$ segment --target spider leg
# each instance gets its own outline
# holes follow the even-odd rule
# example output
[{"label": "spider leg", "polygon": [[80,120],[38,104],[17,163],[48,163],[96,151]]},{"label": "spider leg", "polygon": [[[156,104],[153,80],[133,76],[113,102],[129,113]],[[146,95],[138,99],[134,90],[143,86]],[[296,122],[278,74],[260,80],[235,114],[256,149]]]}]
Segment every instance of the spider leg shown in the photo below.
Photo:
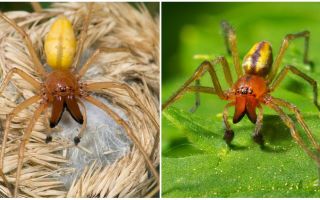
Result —
[{"label": "spider leg", "polygon": [[[189,110],[191,113],[194,113],[200,105],[200,93],[197,91],[195,91],[195,103],[193,107]],[[198,80],[195,80],[195,88],[198,88],[200,85],[200,79],[196,79]]]},{"label": "spider leg", "polygon": [[[5,149],[8,136],[10,127],[10,123],[12,119],[15,115],[19,113],[24,109],[40,100],[42,98],[39,96],[34,96],[26,100],[13,109],[8,115],[6,121],[5,127],[2,144],[1,148],[0,163],[0,172],[2,173],[1,176],[2,176],[5,183],[10,190],[10,188],[9,184],[3,173],[3,168],[5,153]],[[13,192],[11,190],[11,192],[13,196]]]},{"label": "spider leg", "polygon": [[46,104],[41,104],[36,110],[27,127],[24,133],[21,143],[20,142],[18,153],[19,151],[18,158],[18,162],[16,176],[16,182],[14,192],[14,197],[16,197],[18,196],[18,192],[20,181],[20,177],[23,164],[24,155],[25,149],[25,147],[30,138],[32,131],[33,128],[35,124],[39,118],[42,112],[44,111],[47,106]]},{"label": "spider leg", "polygon": [[17,25],[15,21],[7,17],[7,16],[0,12],[0,18],[1,18],[11,25],[22,37],[22,38],[26,45],[31,56],[35,69],[35,71],[43,77],[46,77],[47,75],[40,61],[34,48],[29,36],[28,35],[22,28]]},{"label": "spider leg", "polygon": [[9,182],[5,176],[1,168],[0,171],[0,176],[2,179],[4,183],[9,190],[12,196],[13,196],[14,191],[13,193],[13,187]]},{"label": "spider leg", "polygon": [[263,109],[261,105],[260,104],[256,107],[258,107],[258,112],[256,124],[254,132],[252,136],[254,141],[262,147],[264,146],[264,141],[262,133],[261,135],[261,130],[263,122]]},{"label": "spider leg", "polygon": [[78,102],[81,106],[83,109],[82,116],[83,114],[83,123],[79,133],[78,136],[77,135],[74,139],[75,146],[76,145],[80,142],[80,140],[83,136],[85,130],[87,126],[87,112],[86,108],[83,103],[82,101],[78,101]]},{"label": "spider leg", "polygon": [[12,68],[8,73],[5,78],[2,84],[1,83],[0,91],[0,95],[7,86],[9,82],[14,74],[17,74],[32,85],[35,89],[39,91],[41,88],[41,84],[31,76],[22,70],[21,70],[17,68]]},{"label": "spider leg", "polygon": [[[50,124],[48,120],[45,120],[47,130],[46,131],[46,135],[47,135],[45,140],[45,144],[46,142],[47,144],[51,142],[52,142],[52,135],[51,137],[52,131],[52,127],[51,129]],[[48,109],[44,114],[46,119],[50,119],[50,115],[48,111]]]},{"label": "spider leg", "polygon": [[[226,59],[223,57],[219,57],[217,58],[211,62],[207,61],[202,62],[200,66],[198,67],[194,73],[170,98],[163,104],[162,105],[162,110],[163,110],[176,101],[185,93],[188,89],[187,89],[193,81],[200,79],[204,73],[208,71],[211,77],[211,78],[214,88],[215,93],[222,99],[227,99],[226,95],[223,92],[216,73],[214,69],[214,66],[220,63],[221,63],[224,69],[224,71],[225,77],[228,83],[232,85],[232,79],[230,70],[229,65],[225,65],[225,63],[227,63]],[[199,86],[195,86],[194,88],[201,87]]]},{"label": "spider leg", "polygon": [[129,95],[138,105],[149,118],[152,122],[155,127],[156,127],[157,131],[155,138],[153,150],[152,150],[151,154],[152,156],[154,152],[158,146],[159,141],[160,137],[160,130],[158,122],[155,118],[149,111],[146,107],[137,96],[133,90],[126,84],[124,84],[113,82],[102,82],[98,83],[92,83],[87,85],[87,89],[90,91],[95,91],[103,89],[114,88],[119,88],[125,90]]},{"label": "spider leg", "polygon": [[[82,67],[77,74],[78,79],[79,79],[83,76],[96,60],[98,57],[99,56],[104,53],[124,52],[130,52],[129,49],[125,48],[109,48],[103,47],[98,49],[97,49],[86,62]],[[74,69],[76,69],[75,67]]]},{"label": "spider leg", "polygon": [[199,86],[190,86],[186,88],[186,92],[196,92],[203,93],[212,94],[216,94],[215,89],[211,87]]},{"label": "spider leg", "polygon": [[98,91],[104,89],[113,88],[117,88],[125,90],[129,95],[138,105],[149,118],[157,129],[159,130],[159,126],[158,122],[146,108],[146,107],[137,96],[133,90],[126,84],[113,82],[99,82],[97,83],[91,83],[86,86],[86,88],[90,91]]},{"label": "spider leg", "polygon": [[304,46],[304,55],[303,60],[305,64],[310,64],[312,67],[313,63],[308,59],[309,41],[310,31],[304,31],[302,32],[301,32],[293,34],[287,34],[283,40],[283,41],[278,54],[274,62],[270,72],[268,76],[267,77],[267,82],[271,83],[275,77],[280,66],[283,56],[289,45],[292,40],[303,37],[305,39]]},{"label": "spider leg", "polygon": [[84,43],[87,37],[87,33],[90,19],[91,18],[93,3],[89,3],[88,6],[88,14],[85,15],[84,24],[82,28],[81,34],[79,39],[78,42],[77,52],[76,53],[73,64],[73,69],[76,69],[78,66],[82,52],[83,51]]},{"label": "spider leg", "polygon": [[318,109],[320,112],[320,108],[317,98],[318,100],[318,93],[317,82],[312,78],[295,67],[293,66],[287,65],[286,67],[282,69],[282,70],[276,78],[272,83],[271,87],[270,85],[270,90],[271,92],[275,90],[283,80],[289,71],[298,76],[302,78],[310,84],[313,88],[313,101],[315,105]]},{"label": "spider leg", "polygon": [[35,12],[40,13],[43,11],[40,3],[38,2],[31,2],[32,7]]},{"label": "spider leg", "polygon": [[223,121],[225,125],[225,133],[223,138],[227,144],[229,146],[230,146],[232,141],[234,137],[234,132],[231,128],[230,123],[228,121],[228,108],[235,105],[235,102],[231,102],[226,105],[225,105],[223,113]]},{"label": "spider leg", "polygon": [[10,127],[10,123],[14,116],[21,112],[22,110],[35,103],[39,100],[41,99],[41,97],[37,95],[38,96],[34,96],[24,101],[12,110],[7,116],[4,133],[1,150],[0,161],[0,169],[3,169],[3,165],[5,150],[6,143],[8,136]]},{"label": "spider leg", "polygon": [[[228,63],[224,57],[223,57],[221,61],[221,64],[223,67],[225,78],[230,88],[233,84],[232,76],[231,75],[230,68],[228,64]],[[198,91],[195,91],[195,104],[190,110],[191,113],[195,112],[200,105],[200,95]],[[199,87],[200,85],[200,79],[196,79],[195,82],[195,87]]]},{"label": "spider leg", "polygon": [[121,118],[113,111],[108,107],[98,100],[90,96],[88,96],[83,98],[87,99],[86,100],[99,108],[103,110],[108,114],[119,124],[125,129],[129,137],[134,143],[138,149],[139,149],[143,156],[148,166],[155,178],[156,178],[157,182],[159,181],[159,177],[158,173],[156,169],[153,165],[149,157],[149,156],[144,149],[141,144],[137,137],[133,134],[132,130],[126,122]]},{"label": "spider leg", "polygon": [[191,113],[195,112],[200,105],[200,97],[199,93],[216,94],[215,89],[211,87],[207,87],[201,86],[197,84],[197,79],[196,81],[196,85],[194,86],[190,86],[186,88],[186,92],[195,92],[196,99],[195,104],[190,110]]},{"label": "spider leg", "polygon": [[303,118],[299,109],[294,105],[281,99],[277,98],[273,98],[273,101],[279,105],[283,107],[287,108],[292,111],[295,115],[299,123],[302,127],[306,133],[307,137],[311,140],[311,142],[315,148],[316,149],[319,151],[320,151],[320,146],[319,144],[314,137],[311,132],[309,128],[306,124]]},{"label": "spider leg", "polygon": [[280,108],[276,102],[271,99],[269,99],[266,103],[266,105],[277,112],[283,121],[290,130],[291,134],[291,135],[293,138],[304,151],[317,163],[318,168],[320,168],[320,160],[318,156],[309,149],[297,131],[294,123],[284,111]]},{"label": "spider leg", "polygon": [[228,54],[231,54],[233,58],[233,62],[235,67],[238,78],[242,76],[243,74],[242,67],[241,69],[239,55],[237,47],[237,37],[235,31],[231,25],[226,21],[222,21],[221,24],[224,36],[225,44],[226,45]]}]

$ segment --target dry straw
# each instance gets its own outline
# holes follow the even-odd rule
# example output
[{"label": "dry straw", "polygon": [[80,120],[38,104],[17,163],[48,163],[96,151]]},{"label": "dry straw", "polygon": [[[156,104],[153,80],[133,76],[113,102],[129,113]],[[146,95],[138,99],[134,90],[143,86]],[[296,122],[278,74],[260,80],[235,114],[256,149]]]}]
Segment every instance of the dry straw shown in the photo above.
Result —
[{"label": "dry straw", "polygon": [[[61,123],[53,130],[48,129],[48,116],[43,115],[37,123],[32,133],[32,137],[26,147],[20,186],[20,197],[143,197],[154,194],[158,187],[156,181],[149,173],[142,155],[129,139],[123,129],[102,112],[86,104],[88,112],[88,128],[81,142],[79,147],[74,147],[72,137],[79,131],[80,125],[73,123],[70,119],[69,113],[65,113]],[[121,48],[129,48],[130,52],[102,54],[85,76],[85,80],[90,82],[105,81],[125,82],[133,88],[138,97],[157,120],[159,120],[159,29],[158,20],[153,18],[144,6],[140,5],[137,9],[125,3],[95,3],[82,59],[83,63],[97,47]],[[23,27],[30,36],[35,48],[43,63],[45,59],[43,52],[43,41],[52,23],[59,15],[63,14],[71,20],[77,34],[81,33],[82,26],[87,9],[84,3],[57,3],[40,13],[30,13],[22,11],[9,12],[5,14],[16,21],[18,25]],[[159,165],[159,150],[156,144],[159,131],[125,91],[118,89],[113,89],[104,92],[98,97],[114,110],[127,121],[149,155],[155,166]],[[40,80],[39,76],[34,72],[32,63],[26,47],[20,35],[9,25],[1,19],[0,24],[0,62],[2,79],[12,67],[20,68]],[[35,108],[31,106],[12,120],[10,133],[6,147],[6,156],[4,162],[4,172],[11,183],[15,183],[15,176],[17,165],[17,151],[23,132],[31,117]],[[29,84],[18,76],[14,76],[12,82],[0,97],[0,113],[1,123],[3,128],[8,113],[21,102],[36,92]],[[46,135],[49,131],[53,131],[53,143],[45,144]],[[10,191],[4,186],[0,184],[0,194],[8,196]]]}]

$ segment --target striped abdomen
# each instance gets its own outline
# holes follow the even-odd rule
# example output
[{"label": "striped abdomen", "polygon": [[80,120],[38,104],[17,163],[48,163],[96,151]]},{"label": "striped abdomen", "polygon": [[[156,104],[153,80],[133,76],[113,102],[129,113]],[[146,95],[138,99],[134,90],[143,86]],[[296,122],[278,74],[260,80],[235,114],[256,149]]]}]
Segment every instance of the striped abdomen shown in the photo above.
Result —
[{"label": "striped abdomen", "polygon": [[250,50],[244,58],[242,66],[243,67],[246,74],[250,74],[257,75],[264,77],[268,74],[271,68],[273,60],[272,50],[271,46],[269,42],[264,41],[262,42],[256,43]]}]

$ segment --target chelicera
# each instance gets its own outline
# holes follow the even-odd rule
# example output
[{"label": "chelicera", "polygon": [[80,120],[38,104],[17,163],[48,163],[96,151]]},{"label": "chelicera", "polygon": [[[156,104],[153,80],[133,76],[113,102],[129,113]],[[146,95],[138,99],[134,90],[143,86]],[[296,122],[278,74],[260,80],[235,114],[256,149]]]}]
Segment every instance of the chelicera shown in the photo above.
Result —
[{"label": "chelicera", "polygon": [[[231,25],[224,20],[221,24],[224,34],[227,50],[232,56],[235,69],[238,78],[236,82],[233,82],[228,62],[223,56],[217,58],[212,61],[203,61],[191,77],[185,82],[181,88],[177,91],[162,105],[162,109],[166,108],[176,101],[187,92],[195,92],[196,96],[195,106],[190,110],[194,112],[200,104],[200,98],[199,93],[206,93],[218,95],[223,100],[229,101],[224,108],[223,115],[223,119],[225,126],[224,140],[230,146],[235,134],[228,121],[228,108],[234,106],[235,108],[233,119],[233,123],[238,123],[246,115],[253,124],[255,124],[255,128],[252,136],[255,142],[264,147],[264,141],[261,131],[263,116],[263,105],[267,106],[275,111],[289,128],[293,138],[299,145],[317,164],[320,168],[320,157],[316,154],[320,151],[320,147],[303,118],[298,108],[294,105],[282,99],[271,96],[271,93],[276,89],[290,71],[307,82],[313,87],[313,91],[314,103],[318,110],[320,109],[317,99],[318,93],[316,81],[295,67],[290,65],[285,66],[277,75],[282,59],[291,41],[300,38],[304,38],[305,45],[304,54],[304,63],[313,65],[308,59],[309,31],[305,31],[293,34],[286,35],[283,41],[278,54],[273,62],[272,48],[270,43],[266,41],[259,42],[253,45],[253,46],[246,55],[243,60],[242,65],[243,70],[241,69],[239,56],[237,48],[237,43],[236,34]],[[293,112],[296,117],[298,122],[302,127],[316,152],[310,147],[304,141],[298,132],[296,126],[292,120],[282,109],[286,108]],[[214,68],[219,64],[223,67],[224,77],[230,88],[223,91]],[[213,87],[208,87],[200,86],[200,78],[208,71],[212,81]],[[195,86],[190,85],[195,81]]]},{"label": "chelicera", "polygon": [[[38,106],[25,130],[19,149],[16,177],[13,196],[18,196],[20,179],[24,156],[24,149],[31,135],[34,126],[41,114],[45,112],[47,108],[51,107],[51,116],[49,120],[51,129],[58,124],[65,109],[71,114],[75,121],[82,125],[80,132],[73,140],[76,146],[83,135],[87,121],[86,116],[86,109],[81,101],[85,100],[89,102],[103,110],[119,124],[123,127],[134,144],[140,151],[148,167],[158,182],[159,176],[148,155],[126,121],[104,104],[89,94],[93,92],[102,92],[103,89],[117,88],[127,92],[132,99],[159,131],[159,125],[157,121],[145,107],[131,88],[126,83],[110,82],[95,82],[87,83],[80,80],[89,68],[94,63],[98,56],[105,53],[120,52],[124,52],[131,53],[127,48],[98,48],[91,56],[82,67],[78,66],[83,50],[85,41],[87,37],[88,28],[94,5],[91,2],[88,6],[88,14],[85,16],[81,33],[77,44],[76,37],[71,22],[64,16],[59,16],[52,25],[45,39],[44,47],[48,65],[52,68],[52,72],[46,72],[39,59],[31,41],[27,33],[12,20],[2,13],[0,13],[0,18],[10,24],[21,36],[26,45],[32,60],[35,70],[42,78],[41,82],[19,68],[12,68],[5,77],[0,88],[0,95],[4,90],[15,73],[32,85],[36,90],[36,94],[28,99],[24,101],[11,111],[7,118],[2,145],[0,161],[0,173],[6,185],[11,187],[3,172],[6,143],[10,129],[10,122],[14,116],[29,106],[37,103]],[[45,140],[49,143],[52,139],[49,134]]]}]

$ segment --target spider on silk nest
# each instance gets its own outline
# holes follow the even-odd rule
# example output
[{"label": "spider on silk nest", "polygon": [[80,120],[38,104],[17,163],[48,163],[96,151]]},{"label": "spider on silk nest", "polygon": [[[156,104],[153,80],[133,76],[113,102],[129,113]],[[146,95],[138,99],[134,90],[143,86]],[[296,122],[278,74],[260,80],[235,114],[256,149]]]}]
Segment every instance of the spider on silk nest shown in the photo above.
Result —
[{"label": "spider on silk nest", "polygon": [[[253,140],[263,148],[264,146],[264,140],[261,131],[263,119],[263,104],[275,111],[290,130],[291,136],[306,153],[316,162],[320,177],[320,160],[319,155],[320,147],[303,118],[299,109],[294,105],[282,99],[276,98],[271,95],[277,88],[289,72],[300,77],[313,87],[313,101],[318,110],[320,110],[319,104],[317,100],[318,94],[317,82],[309,76],[292,65],[287,65],[277,74],[284,55],[291,41],[300,38],[304,38],[305,47],[303,60],[305,64],[313,65],[308,59],[309,37],[309,31],[304,31],[293,34],[287,34],[284,38],[278,54],[273,62],[272,48],[270,43],[266,41],[259,42],[253,45],[249,51],[245,56],[242,63],[242,70],[241,68],[237,44],[236,33],[232,26],[226,21],[222,21],[221,24],[228,53],[231,54],[237,77],[237,81],[233,81],[229,65],[225,57],[221,56],[211,61],[203,61],[193,74],[162,106],[162,110],[164,110],[188,92],[195,92],[196,98],[195,104],[190,111],[193,112],[200,106],[200,93],[204,93],[217,95],[220,99],[230,101],[225,106],[222,114],[225,127],[225,132],[223,138],[228,146],[232,148],[232,141],[234,137],[234,133],[228,120],[228,107],[235,107],[233,118],[233,123],[236,124],[246,115],[253,124],[255,124],[255,128],[252,136]],[[293,112],[299,124],[301,125],[314,149],[310,148],[304,141],[298,132],[296,126],[293,121],[282,109],[286,108]],[[225,80],[230,88],[223,90],[220,83],[215,69],[218,64],[222,65]],[[207,72],[209,73],[213,87],[205,87],[200,85],[200,78]],[[194,86],[190,85],[195,82]]]},{"label": "spider on silk nest", "polygon": [[[122,126],[133,143],[141,153],[146,164],[158,183],[159,176],[157,171],[141,143],[138,138],[134,135],[132,128],[115,112],[102,102],[91,95],[92,92],[100,92],[104,89],[120,89],[126,92],[141,110],[150,120],[159,132],[159,125],[157,121],[137,96],[132,88],[125,83],[115,82],[83,82],[81,79],[100,55],[116,52],[130,52],[129,48],[109,48],[103,47],[99,48],[90,56],[82,67],[79,66],[81,56],[83,52],[88,30],[90,19],[94,9],[93,3],[88,3],[88,13],[85,17],[81,33],[77,43],[76,38],[71,22],[64,16],[60,16],[52,25],[44,41],[44,49],[47,63],[51,67],[52,71],[48,73],[43,66],[39,58],[28,34],[13,20],[0,12],[0,18],[9,24],[14,30],[20,34],[27,48],[31,58],[35,72],[42,78],[40,82],[31,75],[24,71],[18,68],[13,68],[9,71],[4,79],[0,88],[1,95],[14,75],[18,75],[33,86],[37,92],[35,95],[27,99],[21,103],[10,112],[6,120],[0,158],[0,174],[4,182],[8,188],[12,188],[3,171],[6,144],[10,130],[10,124],[13,118],[23,110],[32,105],[36,104],[38,105],[24,132],[18,151],[18,159],[16,176],[14,188],[11,192],[14,197],[19,196],[19,189],[21,170],[22,170],[26,144],[28,143],[35,124],[42,114],[51,106],[51,115],[49,120],[50,128],[54,128],[59,122],[65,109],[67,110],[75,121],[82,125],[79,134],[74,139],[74,144],[78,145],[80,142],[87,124],[86,111],[83,101],[84,100],[101,109],[112,118],[117,123]],[[48,134],[45,142],[51,142],[52,137]]]}]

